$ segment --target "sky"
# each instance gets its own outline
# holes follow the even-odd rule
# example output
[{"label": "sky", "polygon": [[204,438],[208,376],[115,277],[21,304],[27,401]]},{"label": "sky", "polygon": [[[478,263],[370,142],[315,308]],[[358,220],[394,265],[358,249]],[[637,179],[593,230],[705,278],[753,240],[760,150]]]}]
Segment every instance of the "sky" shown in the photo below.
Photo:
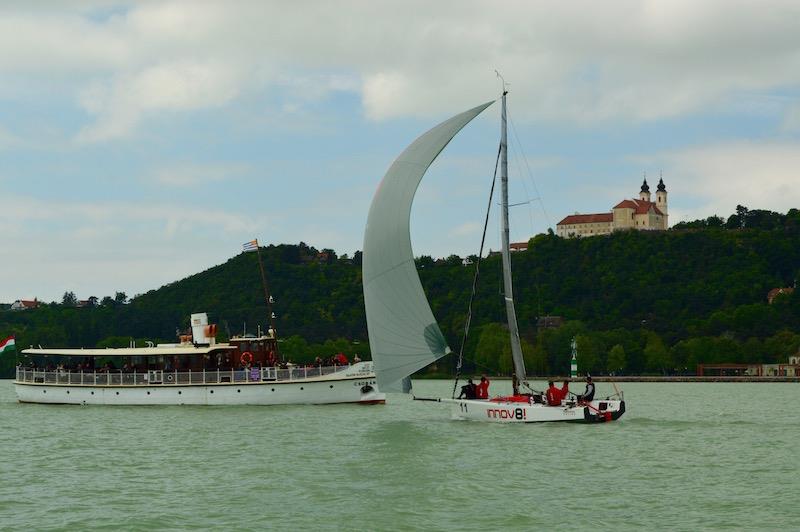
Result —
[{"label": "sky", "polygon": [[[669,224],[715,215],[729,216],[738,204],[783,212],[800,206],[800,3],[794,1],[686,0],[652,1],[415,1],[138,1],[11,2],[0,3],[0,236],[0,303],[24,299],[59,300],[68,289],[82,299],[124,291],[131,297],[219,264],[240,252],[242,243],[257,237],[261,245],[301,242],[350,254],[361,248],[369,203],[386,169],[412,140],[444,119],[500,95],[499,70],[508,84],[510,179],[512,241],[524,241],[573,213],[606,212],[624,198],[637,197],[644,174],[653,188],[661,175],[668,189]],[[432,166],[418,190],[411,221],[415,255],[465,255],[477,253],[499,138],[499,104],[494,104],[460,133]],[[487,246],[500,247],[495,205]]]}]

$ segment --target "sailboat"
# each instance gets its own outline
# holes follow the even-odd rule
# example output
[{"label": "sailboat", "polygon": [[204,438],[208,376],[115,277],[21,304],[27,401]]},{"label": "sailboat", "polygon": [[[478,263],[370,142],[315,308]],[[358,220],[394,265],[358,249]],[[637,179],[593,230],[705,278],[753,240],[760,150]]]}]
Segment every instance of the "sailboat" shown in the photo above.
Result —
[{"label": "sailboat", "polygon": [[[410,240],[410,213],[416,190],[430,165],[460,130],[492,104],[494,99],[463,112],[437,125],[419,137],[402,152],[389,168],[380,184],[371,204],[365,232],[362,265],[363,287],[370,345],[378,387],[382,390],[410,392],[410,375],[451,352],[431,310],[417,272]],[[621,394],[600,400],[580,401],[576,398],[564,402],[559,406],[547,406],[540,395],[528,386],[514,305],[509,240],[508,211],[507,117],[506,103],[507,91],[503,90],[501,101],[501,127],[500,150],[502,260],[504,279],[504,296],[514,369],[513,395],[486,400],[445,398],[426,399],[450,404],[452,418],[505,423],[566,422],[603,422],[617,419],[625,412],[625,402]]]}]

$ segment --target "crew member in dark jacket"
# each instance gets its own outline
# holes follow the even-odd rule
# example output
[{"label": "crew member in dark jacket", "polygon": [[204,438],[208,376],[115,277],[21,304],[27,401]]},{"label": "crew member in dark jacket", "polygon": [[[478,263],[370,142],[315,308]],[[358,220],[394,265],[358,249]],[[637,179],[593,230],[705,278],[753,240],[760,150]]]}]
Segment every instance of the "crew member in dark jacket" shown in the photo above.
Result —
[{"label": "crew member in dark jacket", "polygon": [[590,402],[593,400],[595,393],[595,386],[590,376],[586,376],[586,386],[585,390],[583,394],[579,396],[579,400],[585,402]]},{"label": "crew member in dark jacket", "polygon": [[457,399],[467,398],[466,399],[476,399],[477,386],[473,383],[472,379],[468,379],[467,384],[461,387],[461,392]]}]

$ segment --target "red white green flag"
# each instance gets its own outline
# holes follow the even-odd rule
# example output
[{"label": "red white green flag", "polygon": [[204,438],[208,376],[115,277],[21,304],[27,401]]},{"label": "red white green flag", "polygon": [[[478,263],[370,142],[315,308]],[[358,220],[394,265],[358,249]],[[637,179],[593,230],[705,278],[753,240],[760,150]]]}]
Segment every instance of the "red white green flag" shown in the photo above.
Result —
[{"label": "red white green flag", "polygon": [[3,340],[0,340],[0,356],[8,351],[15,350],[15,339],[12,335]]}]

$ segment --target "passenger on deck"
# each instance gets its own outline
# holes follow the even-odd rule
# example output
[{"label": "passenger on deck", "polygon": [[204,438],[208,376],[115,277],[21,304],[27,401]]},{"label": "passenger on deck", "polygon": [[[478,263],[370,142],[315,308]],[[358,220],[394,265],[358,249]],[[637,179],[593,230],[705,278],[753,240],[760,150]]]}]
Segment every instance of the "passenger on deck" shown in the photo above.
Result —
[{"label": "passenger on deck", "polygon": [[480,380],[480,384],[477,385],[476,390],[476,399],[488,399],[489,397],[488,389],[491,382],[483,375]]},{"label": "passenger on deck", "polygon": [[461,398],[470,399],[476,399],[476,392],[477,386],[473,383],[472,379],[468,379],[467,385],[462,386],[460,396],[459,394],[458,399],[463,399]]},{"label": "passenger on deck", "polygon": [[564,381],[564,383],[561,389],[556,387],[553,381],[549,381],[548,384],[549,386],[546,392],[546,398],[548,406],[560,406],[563,400],[568,393],[568,381]]},{"label": "passenger on deck", "polygon": [[353,362],[355,364],[359,363],[362,361],[358,354],[357,353],[354,355]]},{"label": "passenger on deck", "polygon": [[586,387],[584,393],[578,397],[579,401],[586,402],[590,402],[593,400],[595,393],[595,386],[592,380],[591,376],[586,376]]}]

